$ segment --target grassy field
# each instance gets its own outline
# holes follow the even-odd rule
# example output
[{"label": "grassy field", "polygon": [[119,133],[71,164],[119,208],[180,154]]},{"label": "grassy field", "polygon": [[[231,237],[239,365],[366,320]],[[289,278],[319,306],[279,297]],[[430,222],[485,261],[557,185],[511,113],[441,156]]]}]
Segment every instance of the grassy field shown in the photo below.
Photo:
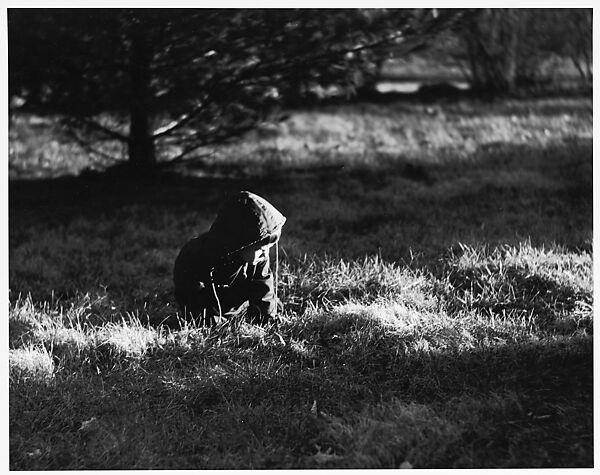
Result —
[{"label": "grassy field", "polygon": [[[42,178],[81,170],[94,161],[73,145],[58,139],[52,122],[28,117],[12,118],[10,138],[9,233],[10,469],[75,469],[574,467],[593,467],[592,276],[592,99],[575,98],[516,102],[423,104],[400,102],[387,105],[358,104],[292,112],[286,121],[250,134],[238,143],[218,148],[187,174],[167,173],[153,182],[136,183],[100,176]],[[166,326],[177,318],[171,283],[172,262],[183,243],[209,226],[225,193],[246,188],[269,198],[288,218],[281,244],[280,297],[286,307],[277,324],[264,328],[234,321],[212,329]]]}]

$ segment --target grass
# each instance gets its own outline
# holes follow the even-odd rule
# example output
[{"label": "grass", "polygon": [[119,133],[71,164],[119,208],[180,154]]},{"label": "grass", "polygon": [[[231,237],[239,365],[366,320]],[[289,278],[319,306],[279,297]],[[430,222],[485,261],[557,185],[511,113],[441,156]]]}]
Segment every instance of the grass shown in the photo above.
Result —
[{"label": "grass", "polygon": [[[218,149],[189,175],[167,174],[154,183],[132,183],[90,176],[32,180],[34,164],[44,142],[57,140],[59,169],[74,171],[89,158],[69,143],[58,141],[51,122],[37,132],[35,154],[29,118],[14,119],[10,147],[26,152],[13,162],[9,207],[9,366],[10,469],[388,468],[593,467],[592,278],[592,119],[589,99],[557,99],[525,102],[361,105],[292,112],[289,120]],[[207,228],[226,190],[251,189],[272,201],[288,218],[281,246],[280,297],[286,307],[277,323],[265,328],[234,321],[208,330],[184,323],[181,327],[164,325],[178,319],[172,295],[171,266],[179,249],[189,237]]]}]

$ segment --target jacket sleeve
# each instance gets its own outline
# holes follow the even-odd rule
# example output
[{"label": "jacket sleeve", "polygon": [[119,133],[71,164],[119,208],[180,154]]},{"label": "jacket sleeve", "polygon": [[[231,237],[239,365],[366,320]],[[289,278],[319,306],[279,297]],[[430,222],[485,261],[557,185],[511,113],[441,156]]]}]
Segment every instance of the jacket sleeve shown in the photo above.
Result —
[{"label": "jacket sleeve", "polygon": [[204,236],[200,236],[189,241],[184,246],[179,253],[175,261],[174,268],[174,283],[176,288],[187,289],[195,289],[204,287],[208,283],[210,283],[210,269],[209,252],[206,248]]},{"label": "jacket sleeve", "polygon": [[254,271],[247,282],[247,292],[249,303],[249,316],[252,318],[269,318],[275,316],[276,312],[276,307],[273,278],[268,258],[254,266]]}]

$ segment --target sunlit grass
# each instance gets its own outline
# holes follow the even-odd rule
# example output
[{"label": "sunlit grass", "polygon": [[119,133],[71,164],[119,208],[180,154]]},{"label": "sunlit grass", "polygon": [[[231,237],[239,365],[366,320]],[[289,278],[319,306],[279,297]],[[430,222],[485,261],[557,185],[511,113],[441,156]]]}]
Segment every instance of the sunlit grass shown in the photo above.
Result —
[{"label": "sunlit grass", "polygon": [[[163,467],[168,458],[150,432],[166,430],[187,413],[182,430],[199,432],[194,438],[203,457],[195,457],[186,438],[172,438],[164,449],[179,454],[178,467],[257,467],[270,465],[292,467],[397,467],[406,462],[413,466],[493,466],[546,465],[543,453],[525,454],[511,441],[509,455],[502,449],[486,450],[461,444],[470,432],[493,446],[508,437],[526,437],[523,431],[506,421],[533,421],[527,401],[553,381],[545,379],[546,361],[556,361],[558,374],[564,374],[571,358],[580,366],[591,344],[591,258],[559,250],[537,250],[527,245],[490,250],[467,248],[449,258],[440,274],[409,271],[374,257],[350,264],[332,259],[302,261],[283,271],[282,296],[287,309],[278,325],[264,328],[234,322],[208,330],[191,324],[179,330],[151,326],[135,316],[118,321],[105,312],[107,322],[97,321],[97,308],[84,298],[67,310],[22,299],[10,309],[10,325],[30,320],[29,339],[14,340],[10,358],[14,393],[30,404],[43,400],[31,392],[31,384],[50,380],[61,408],[78,396],[66,389],[77,381],[87,385],[110,383],[112,396],[99,394],[94,398],[117,397],[134,413],[157,406],[168,415],[160,421],[141,416],[149,431],[127,440],[119,433],[132,431],[138,421],[106,412],[103,404],[72,413],[74,427],[95,418],[103,425],[95,440],[99,452],[89,455],[79,443],[81,432],[68,447],[69,461],[64,467]],[[509,271],[491,271],[492,267],[525,269],[573,292],[575,300],[542,291],[522,296]],[[560,395],[555,403],[545,391],[539,421],[558,417],[567,437],[571,428],[565,419],[573,407]],[[32,441],[28,452],[42,455],[17,458],[28,467],[58,467],[51,442]],[[576,432],[592,430],[582,413],[577,418]],[[194,426],[206,415],[219,430]],[[501,422],[501,426],[489,427],[489,415]],[[218,454],[227,449],[232,456],[225,461]],[[531,381],[531,371],[539,364],[540,373]],[[568,282],[559,269],[572,271]],[[575,312],[564,312],[564,306],[573,304]],[[293,305],[298,301],[311,302],[305,306]],[[546,429],[539,427],[534,430],[542,435]],[[80,466],[78,456],[88,461]],[[123,451],[134,451],[123,458]]]},{"label": "sunlit grass", "polygon": [[9,351],[9,368],[11,381],[26,379],[45,380],[53,377],[54,370],[54,366],[51,354],[43,347],[28,346],[23,348],[13,349]]},{"label": "sunlit grass", "polygon": [[[397,102],[382,110],[379,106],[366,103],[355,106],[338,106],[317,110],[296,112],[285,120],[250,133],[246,139],[236,144],[218,147],[205,161],[208,166],[218,170],[221,163],[228,169],[236,165],[238,173],[254,175],[266,172],[280,173],[284,170],[306,171],[312,168],[382,166],[416,160],[420,163],[443,164],[458,158],[477,161],[477,153],[491,146],[502,144],[543,148],[566,138],[592,138],[592,128],[587,116],[591,116],[588,99],[561,99],[548,104],[543,101],[510,101],[476,104],[465,102],[426,105]],[[535,113],[541,107],[551,107],[552,114]]]},{"label": "sunlit grass", "polygon": [[[384,107],[370,103],[336,106],[288,113],[284,120],[265,124],[234,143],[198,150],[196,155],[202,157],[202,166],[197,173],[213,175],[256,176],[337,168],[385,167],[395,163],[413,162],[439,164],[462,160],[479,161],[478,152],[500,144],[544,148],[568,139],[592,138],[591,106],[589,98],[557,98],[519,101],[507,100],[492,103],[464,101],[441,104],[423,104],[399,101]],[[11,177],[39,177],[78,173],[87,169],[101,169],[126,159],[127,151],[123,144],[105,142],[96,147],[102,154],[90,154],[72,141],[52,121],[26,115],[11,117],[9,163]],[[160,148],[164,161],[172,154],[168,149]]]},{"label": "sunlit grass", "polygon": [[[267,138],[258,134],[237,145],[220,148],[213,160],[236,165],[247,162],[250,176],[283,167],[317,169],[325,163],[343,163],[351,169],[329,176],[284,176],[219,183],[172,181],[133,186],[91,181],[39,197],[34,189],[15,187],[11,191],[9,258],[10,465],[15,469],[390,468],[591,466],[593,462],[592,383],[593,299],[592,249],[591,116],[581,100],[561,100],[549,103],[457,104],[450,106],[358,106],[296,113]],[[273,201],[288,217],[280,248],[279,294],[285,308],[277,322],[264,328],[233,320],[208,329],[179,319],[172,294],[171,268],[178,249],[191,237],[208,228],[223,194],[239,188],[251,189]],[[414,152],[428,179],[406,175],[404,159]],[[269,147],[272,162],[259,161]]]}]

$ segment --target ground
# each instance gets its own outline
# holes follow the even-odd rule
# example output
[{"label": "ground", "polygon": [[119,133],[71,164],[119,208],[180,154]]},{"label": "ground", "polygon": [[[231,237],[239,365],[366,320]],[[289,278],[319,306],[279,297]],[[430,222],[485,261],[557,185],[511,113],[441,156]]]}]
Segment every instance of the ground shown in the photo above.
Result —
[{"label": "ground", "polygon": [[[179,169],[144,183],[78,172],[99,161],[59,138],[54,120],[20,116],[11,118],[9,221],[10,469],[390,468],[403,467],[593,467],[592,276],[592,110],[590,98],[556,98],[524,101],[358,104],[292,111],[284,122],[253,132],[237,143],[214,150],[185,174]],[[212,329],[165,326],[176,318],[170,270],[178,250],[191,237],[208,228],[225,193],[246,188],[267,198],[288,217],[280,247],[280,297],[285,307],[277,323],[265,328],[234,321]]]}]

